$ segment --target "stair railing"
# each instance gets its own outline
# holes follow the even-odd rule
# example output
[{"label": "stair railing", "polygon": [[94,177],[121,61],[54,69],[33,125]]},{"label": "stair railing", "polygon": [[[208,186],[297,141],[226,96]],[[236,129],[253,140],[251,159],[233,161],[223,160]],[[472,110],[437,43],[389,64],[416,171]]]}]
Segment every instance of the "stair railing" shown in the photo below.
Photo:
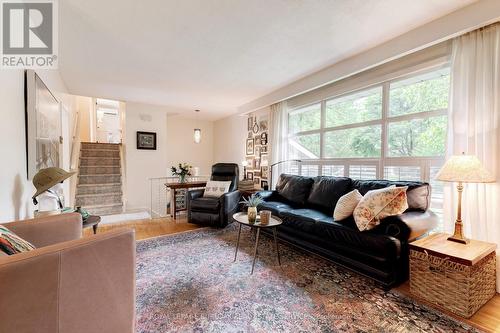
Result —
[{"label": "stair railing", "polygon": [[72,132],[72,139],[70,155],[70,171],[78,173],[75,176],[70,178],[70,195],[69,206],[74,207],[76,200],[76,191],[78,183],[78,178],[80,151],[81,141],[80,134],[79,111],[77,110],[75,113]]}]

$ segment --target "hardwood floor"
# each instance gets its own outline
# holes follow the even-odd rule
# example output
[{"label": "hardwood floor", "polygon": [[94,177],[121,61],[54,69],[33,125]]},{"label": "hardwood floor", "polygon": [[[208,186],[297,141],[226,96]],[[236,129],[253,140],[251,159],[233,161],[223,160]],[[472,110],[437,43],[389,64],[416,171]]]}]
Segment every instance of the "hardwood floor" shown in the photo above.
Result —
[{"label": "hardwood floor", "polygon": [[[195,225],[187,223],[186,217],[181,217],[174,221],[172,218],[151,219],[130,221],[117,224],[100,225],[98,229],[98,233],[120,228],[132,228],[136,230],[136,240],[144,239],[197,229],[199,227]],[[474,316],[469,319],[465,319],[443,310],[440,310],[457,319],[465,322],[482,330],[489,332],[496,332],[500,333],[500,294],[497,293],[495,297],[482,307]],[[408,282],[395,289],[403,294],[413,297],[410,293]],[[92,235],[92,228],[84,229],[84,236],[88,236]],[[425,301],[419,300],[419,301],[432,307],[432,305],[426,303]]]},{"label": "hardwood floor", "polygon": [[[131,228],[135,229],[136,235],[136,239],[139,240],[187,231],[200,228],[199,226],[188,223],[185,217],[181,217],[174,221],[174,220],[168,217],[167,218],[136,220],[114,224],[100,224],[97,231],[99,233],[105,232],[111,230],[123,228]],[[89,236],[93,234],[92,228],[84,229],[84,236]]]}]

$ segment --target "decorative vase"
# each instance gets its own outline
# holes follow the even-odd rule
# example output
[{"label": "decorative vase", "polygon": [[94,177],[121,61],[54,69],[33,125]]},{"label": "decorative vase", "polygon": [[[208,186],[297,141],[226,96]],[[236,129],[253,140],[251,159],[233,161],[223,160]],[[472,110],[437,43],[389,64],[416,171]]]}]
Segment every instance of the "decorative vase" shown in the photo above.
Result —
[{"label": "decorative vase", "polygon": [[186,175],[179,175],[179,182],[181,183],[185,183],[186,181]]},{"label": "decorative vase", "polygon": [[247,213],[248,217],[248,222],[252,224],[255,223],[257,216],[257,207],[248,207]]}]

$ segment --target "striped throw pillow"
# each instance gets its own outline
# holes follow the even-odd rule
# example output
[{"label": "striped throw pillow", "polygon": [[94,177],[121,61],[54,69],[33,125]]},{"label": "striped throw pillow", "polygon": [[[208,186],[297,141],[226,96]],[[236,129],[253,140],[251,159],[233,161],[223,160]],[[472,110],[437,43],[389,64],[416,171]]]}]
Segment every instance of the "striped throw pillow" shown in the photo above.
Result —
[{"label": "striped throw pillow", "polygon": [[335,207],[334,214],[334,221],[340,221],[346,219],[352,215],[356,207],[363,197],[357,189],[353,190],[353,191],[349,192],[341,197],[338,201]]},{"label": "striped throw pillow", "polygon": [[0,251],[1,251],[8,255],[16,254],[18,253],[31,251],[36,248],[32,244],[21,238],[9,230],[9,229],[2,225],[0,225]]}]

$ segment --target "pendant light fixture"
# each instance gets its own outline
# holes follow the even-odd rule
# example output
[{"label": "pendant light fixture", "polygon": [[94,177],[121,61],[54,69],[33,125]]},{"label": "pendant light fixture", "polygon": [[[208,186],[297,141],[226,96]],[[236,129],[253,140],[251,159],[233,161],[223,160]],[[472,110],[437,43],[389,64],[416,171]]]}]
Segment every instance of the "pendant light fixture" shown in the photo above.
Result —
[{"label": "pendant light fixture", "polygon": [[[197,145],[198,144],[201,142],[201,129],[199,128],[195,128],[194,131],[194,141]],[[198,118],[198,113],[201,111],[197,109],[196,111],[195,109],[196,115],[197,120]]]}]

